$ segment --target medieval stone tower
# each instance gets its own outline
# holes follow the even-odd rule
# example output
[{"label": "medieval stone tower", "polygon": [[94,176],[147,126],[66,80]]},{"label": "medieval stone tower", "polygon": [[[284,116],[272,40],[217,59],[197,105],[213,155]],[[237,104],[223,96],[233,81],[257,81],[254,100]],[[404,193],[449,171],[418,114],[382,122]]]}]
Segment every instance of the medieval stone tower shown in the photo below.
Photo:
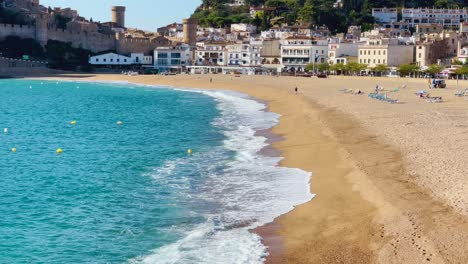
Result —
[{"label": "medieval stone tower", "polygon": [[198,19],[194,18],[190,18],[188,19],[184,19],[183,22],[183,29],[184,37],[183,42],[192,46],[195,46],[197,41],[197,35]]},{"label": "medieval stone tower", "polygon": [[118,27],[125,28],[125,15],[126,7],[124,6],[113,6],[112,9],[112,22],[116,24]]}]

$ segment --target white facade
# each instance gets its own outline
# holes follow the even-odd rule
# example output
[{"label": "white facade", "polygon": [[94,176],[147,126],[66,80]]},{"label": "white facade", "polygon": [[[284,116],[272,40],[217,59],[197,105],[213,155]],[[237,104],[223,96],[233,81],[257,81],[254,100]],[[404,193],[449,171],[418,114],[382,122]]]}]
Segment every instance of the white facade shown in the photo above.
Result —
[{"label": "white facade", "polygon": [[402,11],[402,20],[409,23],[412,27],[418,24],[430,24],[434,23],[441,24],[449,28],[459,28],[460,24],[468,19],[468,9],[445,9],[423,8],[416,9],[410,8],[403,8]]},{"label": "white facade", "polygon": [[257,28],[256,26],[250,24],[240,23],[238,24],[231,24],[231,32],[247,32],[252,33],[256,32]]},{"label": "white facade", "polygon": [[132,62],[132,64],[136,64],[149,65],[153,64],[153,57],[151,56],[146,56],[142,53],[133,53],[130,55]]},{"label": "white facade", "polygon": [[233,66],[261,66],[261,59],[260,54],[262,46],[262,42],[260,41],[251,40],[249,43],[241,43],[233,44],[226,46],[228,54],[228,65]]},{"label": "white facade", "polygon": [[181,44],[181,45],[157,47],[154,51],[154,67],[159,69],[180,68],[189,64],[191,55],[190,48],[187,44]]},{"label": "white facade", "polygon": [[330,41],[328,45],[328,62],[332,64],[339,63],[346,64],[347,60],[346,61],[345,57],[357,57],[358,55],[358,47],[359,43],[357,42],[340,42],[340,41],[335,39],[335,40]]},{"label": "white facade", "polygon": [[92,65],[147,65],[151,65],[153,60],[153,56],[146,56],[142,53],[133,53],[129,56],[120,55],[115,53],[108,53],[106,54],[93,56],[89,58],[89,63]]},{"label": "white facade", "polygon": [[195,60],[194,64],[201,66],[226,66],[228,62],[228,52],[226,48],[226,43],[223,42],[208,41],[202,42],[197,43],[197,48],[195,52]]},{"label": "white facade", "polygon": [[233,7],[238,7],[246,5],[245,0],[232,0],[230,4],[229,2],[227,5]]},{"label": "white facade", "polygon": [[463,63],[466,64],[468,61],[468,47],[464,47],[459,50],[457,59]]},{"label": "white facade", "polygon": [[318,64],[327,62],[328,50],[328,40],[315,40],[311,38],[301,37],[292,37],[282,40],[281,51],[281,63],[283,71],[288,71],[301,72],[305,71],[305,66],[309,64]]},{"label": "white facade", "polygon": [[372,15],[378,23],[384,23],[397,22],[398,18],[398,10],[395,8],[373,8],[372,11]]},{"label": "white facade", "polygon": [[132,63],[132,58],[114,53],[108,53],[106,54],[98,55],[90,57],[89,62],[92,65],[131,65]]}]

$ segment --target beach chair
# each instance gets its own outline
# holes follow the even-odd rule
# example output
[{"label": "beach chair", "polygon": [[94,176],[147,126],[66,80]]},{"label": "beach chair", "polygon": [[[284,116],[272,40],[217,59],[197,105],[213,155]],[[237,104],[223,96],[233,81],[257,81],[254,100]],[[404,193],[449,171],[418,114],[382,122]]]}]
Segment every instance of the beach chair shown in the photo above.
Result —
[{"label": "beach chair", "polygon": [[443,101],[442,97],[428,97],[428,100],[427,98],[426,102],[431,103],[442,103]]}]

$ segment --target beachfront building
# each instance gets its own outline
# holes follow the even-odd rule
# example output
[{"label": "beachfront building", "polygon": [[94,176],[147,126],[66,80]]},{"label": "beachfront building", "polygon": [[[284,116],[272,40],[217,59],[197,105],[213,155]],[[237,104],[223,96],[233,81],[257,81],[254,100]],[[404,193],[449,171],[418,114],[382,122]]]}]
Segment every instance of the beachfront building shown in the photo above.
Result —
[{"label": "beachfront building", "polygon": [[376,39],[367,39],[365,43],[360,44],[358,47],[358,62],[364,64],[368,65],[368,67],[374,67],[381,64],[392,67],[396,67],[403,64],[413,63],[414,59],[414,45],[407,45],[401,42],[397,39],[384,39],[378,38]]},{"label": "beachfront building", "polygon": [[195,51],[195,59],[194,64],[201,66],[226,66],[228,63],[228,52],[226,47],[229,43],[223,41],[208,40],[197,43],[197,48]]},{"label": "beachfront building", "polygon": [[447,28],[456,29],[460,27],[460,23],[464,22],[468,20],[468,9],[447,9],[425,8],[402,8],[402,20],[410,24],[410,26],[415,27],[419,24],[440,24]]},{"label": "beachfront building", "polygon": [[330,38],[328,46],[328,63],[333,64],[341,63],[346,65],[350,57],[357,58],[358,54],[358,47],[359,43],[352,41],[348,41],[337,38]]},{"label": "beachfront building", "polygon": [[262,60],[262,65],[267,71],[268,72],[277,74],[275,73],[281,72],[281,45],[280,40],[275,39],[272,39],[268,40],[264,40],[262,44],[262,47],[260,52],[260,56]]},{"label": "beachfront building", "polygon": [[372,11],[372,15],[378,23],[384,23],[397,22],[398,20],[398,12],[397,8],[373,8]]},{"label": "beachfront building", "polygon": [[455,32],[441,32],[443,33],[427,35],[427,38],[422,41],[418,42],[416,46],[416,61],[417,65],[424,67],[434,64],[446,65],[450,65],[452,59],[457,56],[457,52],[459,44],[458,34]]},{"label": "beachfront building", "polygon": [[328,41],[325,39],[316,39],[308,37],[290,37],[285,39],[281,41],[281,63],[283,71],[296,72],[305,72],[305,66],[309,64],[316,64],[325,63],[327,58],[328,52]]},{"label": "beachfront building", "polygon": [[114,53],[109,53],[93,56],[89,58],[89,62],[91,65],[110,66],[114,66],[137,65],[151,65],[154,57],[145,55],[142,53],[131,53],[130,56],[127,56]]},{"label": "beachfront building", "polygon": [[190,46],[186,44],[180,43],[182,44],[174,45],[157,47],[154,51],[154,68],[158,69],[161,71],[181,71],[186,65],[190,64],[191,60],[190,61],[191,55]]},{"label": "beachfront building", "polygon": [[228,57],[228,65],[233,66],[260,66],[261,62],[260,51],[262,47],[262,41],[251,39],[250,42],[237,43],[231,44],[226,46]]}]

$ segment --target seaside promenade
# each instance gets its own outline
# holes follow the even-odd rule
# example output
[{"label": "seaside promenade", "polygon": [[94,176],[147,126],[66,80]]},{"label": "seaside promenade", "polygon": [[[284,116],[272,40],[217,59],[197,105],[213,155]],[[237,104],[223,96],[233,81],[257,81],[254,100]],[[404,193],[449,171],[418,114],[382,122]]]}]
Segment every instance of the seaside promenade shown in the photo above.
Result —
[{"label": "seaside promenade", "polygon": [[[309,202],[298,206],[291,212],[278,218],[274,223],[255,230],[270,248],[268,263],[468,263],[468,172],[466,151],[468,147],[468,101],[463,97],[457,97],[456,81],[448,81],[448,88],[428,90],[427,80],[398,78],[338,77],[327,79],[284,77],[209,75],[147,76],[97,75],[89,78],[71,77],[82,80],[123,81],[145,84],[169,85],[178,87],[233,90],[245,93],[268,103],[269,111],[281,114],[280,124],[271,130],[284,139],[274,144],[285,158],[280,165],[290,167],[297,167],[313,173],[311,180],[311,191],[318,196]],[[399,101],[393,104],[367,97],[377,85],[384,87],[380,93]],[[434,97],[442,97],[443,103],[432,103],[414,93],[424,89]],[[459,89],[468,88],[468,81],[458,81]],[[344,89],[351,89],[354,93],[345,93]],[[353,94],[359,89],[365,94]],[[298,94],[293,93],[296,86],[299,90]]]}]

